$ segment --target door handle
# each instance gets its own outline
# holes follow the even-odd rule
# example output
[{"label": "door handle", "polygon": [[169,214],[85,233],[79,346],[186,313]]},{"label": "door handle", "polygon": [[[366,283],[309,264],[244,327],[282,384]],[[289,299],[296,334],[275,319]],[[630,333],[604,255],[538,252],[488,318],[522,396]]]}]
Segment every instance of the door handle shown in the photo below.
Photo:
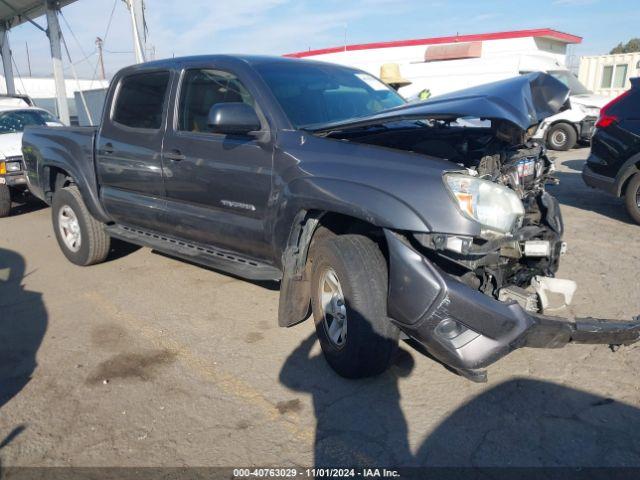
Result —
[{"label": "door handle", "polygon": [[186,156],[181,153],[180,150],[174,149],[175,150],[171,150],[168,152],[164,153],[164,158],[174,161],[181,161],[187,158],[186,157]]},{"label": "door handle", "polygon": [[113,154],[114,152],[113,144],[111,143],[106,143],[102,148],[102,153],[108,155]]}]

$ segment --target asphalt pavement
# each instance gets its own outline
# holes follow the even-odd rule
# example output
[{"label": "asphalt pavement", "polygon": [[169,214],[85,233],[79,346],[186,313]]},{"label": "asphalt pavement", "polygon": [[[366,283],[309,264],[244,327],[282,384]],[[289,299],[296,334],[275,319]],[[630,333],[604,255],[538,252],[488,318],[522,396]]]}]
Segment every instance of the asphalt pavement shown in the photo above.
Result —
[{"label": "asphalt pavement", "polygon": [[[31,205],[16,206],[13,216],[0,220],[0,463],[4,466],[199,466],[297,465],[640,466],[640,347],[625,347],[614,353],[605,346],[573,345],[557,350],[520,349],[489,368],[489,383],[479,385],[457,376],[404,344],[391,371],[375,379],[352,381],[335,376],[321,356],[311,321],[289,329],[277,328],[278,284],[247,282],[152,252],[119,244],[106,264],[83,268],[70,264],[58,249],[52,230],[49,209]],[[562,202],[568,248],[558,276],[578,281],[578,290],[567,314],[622,319],[640,314],[640,227],[629,220],[621,201],[584,186],[579,174],[587,149],[559,154],[561,185],[549,188]]]}]

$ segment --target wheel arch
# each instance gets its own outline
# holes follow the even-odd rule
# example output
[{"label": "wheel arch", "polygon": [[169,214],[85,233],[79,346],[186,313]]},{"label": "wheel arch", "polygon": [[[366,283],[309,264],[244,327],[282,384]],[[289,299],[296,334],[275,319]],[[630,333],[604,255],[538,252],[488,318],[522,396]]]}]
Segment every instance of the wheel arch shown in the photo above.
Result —
[{"label": "wheel arch", "polygon": [[106,224],[111,221],[108,215],[100,205],[97,192],[93,192],[90,186],[84,181],[82,176],[67,166],[62,166],[54,164],[45,164],[42,168],[41,184],[43,191],[44,199],[50,206],[53,196],[58,189],[74,184],[78,187],[87,208],[91,214],[98,220]]},{"label": "wheel arch", "polygon": [[626,195],[626,191],[631,180],[636,174],[640,174],[640,153],[638,153],[625,162],[620,169],[617,180],[618,188],[618,197],[622,197]]},{"label": "wheel arch", "polygon": [[374,240],[379,246],[388,265],[388,252],[385,235],[382,227],[361,218],[330,210],[310,209],[300,209],[296,215],[282,259],[283,271],[280,294],[278,321],[280,327],[288,327],[298,324],[310,317],[311,309],[310,272],[309,253],[314,242],[320,239],[343,234],[351,233],[364,235]]}]

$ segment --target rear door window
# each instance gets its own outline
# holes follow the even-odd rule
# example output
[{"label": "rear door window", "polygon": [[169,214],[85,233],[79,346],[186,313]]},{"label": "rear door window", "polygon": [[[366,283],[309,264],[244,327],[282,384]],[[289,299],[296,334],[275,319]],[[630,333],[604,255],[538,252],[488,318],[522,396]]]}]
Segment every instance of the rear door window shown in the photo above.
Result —
[{"label": "rear door window", "polygon": [[129,75],[121,80],[112,120],[117,123],[131,128],[152,129],[159,129],[162,124],[165,99],[171,73],[167,71]]}]

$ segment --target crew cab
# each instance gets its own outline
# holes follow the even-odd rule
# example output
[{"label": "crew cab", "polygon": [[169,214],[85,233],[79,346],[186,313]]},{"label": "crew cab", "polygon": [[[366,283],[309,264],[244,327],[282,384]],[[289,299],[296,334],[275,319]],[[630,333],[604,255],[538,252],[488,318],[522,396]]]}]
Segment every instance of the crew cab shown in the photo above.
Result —
[{"label": "crew cab", "polygon": [[558,347],[570,342],[626,344],[639,340],[640,320],[618,322],[593,319],[564,319],[543,315],[550,290],[571,299],[574,283],[553,278],[563,249],[561,212],[557,201],[544,188],[553,181],[553,163],[542,148],[528,139],[542,119],[565,108],[569,89],[548,74],[534,73],[478,87],[419,104],[408,104],[393,90],[369,74],[348,67],[293,59],[249,56],[200,56],[157,61],[125,68],[115,75],[108,92],[100,128],[28,128],[22,142],[32,193],[51,204],[54,231],[63,254],[76,265],[90,265],[106,260],[111,238],[122,239],[248,279],[280,281],[279,326],[290,327],[313,315],[324,358],[342,376],[354,378],[379,374],[389,366],[401,336],[412,338],[443,364],[474,380],[486,379],[485,367],[519,347]]}]

